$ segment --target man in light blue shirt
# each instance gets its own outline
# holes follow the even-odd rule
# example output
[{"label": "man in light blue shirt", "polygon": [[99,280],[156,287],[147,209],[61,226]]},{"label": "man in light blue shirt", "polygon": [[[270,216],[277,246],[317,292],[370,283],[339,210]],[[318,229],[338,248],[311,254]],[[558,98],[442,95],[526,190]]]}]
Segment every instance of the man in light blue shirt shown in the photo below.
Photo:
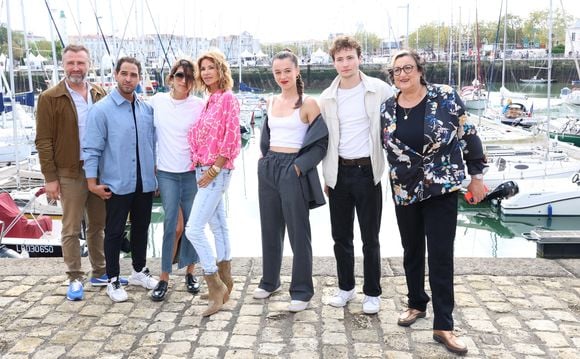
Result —
[{"label": "man in light blue shirt", "polygon": [[114,302],[126,301],[128,297],[119,280],[120,271],[119,258],[127,218],[130,213],[131,229],[130,241],[133,271],[128,284],[139,285],[152,290],[157,284],[157,280],[151,276],[146,266],[146,255],[148,232],[151,216],[153,194],[156,189],[153,113],[152,107],[136,96],[135,89],[141,79],[141,63],[134,58],[124,57],[118,60],[115,70],[116,88],[100,102],[93,106],[90,112],[82,145],[84,165],[89,190],[104,200],[106,204],[105,253],[107,274],[110,279],[107,288],[107,293]]}]

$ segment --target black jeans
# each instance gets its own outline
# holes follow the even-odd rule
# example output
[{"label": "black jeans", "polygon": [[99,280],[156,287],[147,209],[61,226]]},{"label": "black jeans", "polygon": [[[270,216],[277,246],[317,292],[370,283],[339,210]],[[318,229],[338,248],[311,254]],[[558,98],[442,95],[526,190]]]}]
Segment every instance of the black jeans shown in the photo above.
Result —
[{"label": "black jeans", "polygon": [[355,211],[358,219],[363,247],[364,278],[363,293],[369,296],[380,296],[382,292],[380,284],[381,274],[381,260],[379,234],[382,211],[382,190],[380,182],[375,186],[371,165],[353,166],[339,165],[337,183],[334,189],[329,188],[329,203],[332,233],[334,241],[334,251],[337,264],[337,269],[339,288],[346,291],[355,288],[354,263],[353,230]]},{"label": "black jeans", "polygon": [[456,232],[458,191],[434,197],[421,202],[405,206],[396,206],[395,210],[404,253],[404,266],[408,291],[408,304],[409,308],[425,311],[430,298],[425,291],[425,256],[426,242],[428,253],[429,279],[433,300],[434,321],[433,330],[453,330],[453,324],[454,292],[453,288],[454,254],[454,241]]},{"label": "black jeans", "polygon": [[151,218],[153,192],[143,193],[135,192],[125,195],[120,195],[112,194],[111,198],[105,201],[106,205],[106,221],[104,245],[106,262],[106,270],[109,278],[118,277],[120,273],[119,259],[124,232],[128,216],[130,215],[131,228],[130,235],[130,245],[133,269],[139,273],[146,264],[146,255],[148,235],[148,230]]}]

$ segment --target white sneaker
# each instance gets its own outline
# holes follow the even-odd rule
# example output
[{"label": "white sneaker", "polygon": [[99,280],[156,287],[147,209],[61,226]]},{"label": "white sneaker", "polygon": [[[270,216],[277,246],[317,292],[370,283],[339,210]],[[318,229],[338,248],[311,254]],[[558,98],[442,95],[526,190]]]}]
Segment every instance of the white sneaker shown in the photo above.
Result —
[{"label": "white sneaker", "polygon": [[309,301],[291,300],[288,310],[291,312],[300,312],[304,310],[308,307],[309,303]]},{"label": "white sneaker", "polygon": [[274,293],[280,291],[281,288],[279,287],[270,292],[258,287],[258,288],[255,289],[253,293],[253,298],[258,299],[265,299],[269,297]]},{"label": "white sneaker", "polygon": [[107,284],[107,293],[110,298],[113,302],[123,302],[127,300],[128,296],[126,292],[117,278],[118,277],[115,277],[111,279],[112,281]]},{"label": "white sneaker", "polygon": [[144,267],[141,272],[137,272],[133,270],[131,275],[128,279],[128,283],[132,285],[139,285],[147,289],[153,289],[158,285],[158,280],[152,277],[147,267]]},{"label": "white sneaker", "polygon": [[366,294],[363,300],[363,312],[366,314],[375,314],[379,312],[380,308],[380,297],[378,296],[375,297],[371,296],[366,296]]},{"label": "white sneaker", "polygon": [[334,307],[343,307],[350,301],[356,298],[356,291],[354,287],[352,290],[346,291],[339,289],[336,293],[329,301],[329,305],[333,306]]}]

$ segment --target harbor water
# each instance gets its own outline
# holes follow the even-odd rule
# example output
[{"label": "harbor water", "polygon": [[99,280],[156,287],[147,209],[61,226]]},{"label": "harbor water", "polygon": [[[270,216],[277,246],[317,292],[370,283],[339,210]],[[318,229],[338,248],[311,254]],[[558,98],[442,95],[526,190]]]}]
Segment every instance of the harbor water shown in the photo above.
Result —
[{"label": "harbor water", "polygon": [[[471,206],[461,200],[459,206],[458,225],[455,246],[455,256],[460,257],[514,257],[531,258],[536,257],[536,242],[527,238],[529,232],[536,228],[563,229],[578,229],[580,225],[580,218],[574,217],[559,218],[533,217],[502,217],[489,205]],[[236,165],[229,190],[225,196],[233,255],[239,257],[252,257],[261,256],[261,245],[260,224],[258,200],[257,161],[260,155],[258,145],[260,130],[256,130],[250,144],[241,154],[236,161]],[[383,210],[380,237],[382,257],[402,256],[403,252],[394,211],[394,206],[386,178],[382,180],[383,192]],[[333,256],[333,241],[331,235],[329,209],[326,205],[310,211],[313,254],[317,256]],[[159,257],[161,253],[163,226],[162,220],[163,216],[162,207],[158,204],[155,208],[149,236],[149,256]],[[358,228],[358,222],[355,222],[355,254],[362,257],[362,245]],[[286,238],[284,249],[284,256],[293,255],[289,243]],[[212,236],[207,228],[207,235]]]},{"label": "harbor water", "polygon": [[[530,232],[536,229],[569,230],[580,229],[580,217],[532,217],[502,216],[498,210],[488,204],[473,206],[460,199],[457,231],[455,245],[455,257],[510,257],[531,258],[536,257],[536,242],[530,239]],[[225,197],[231,238],[233,256],[244,257],[261,256],[261,244],[257,174],[257,161],[260,156],[258,143],[260,134],[258,121],[249,146],[242,151],[236,162],[230,187]],[[380,237],[382,257],[402,256],[403,252],[394,211],[394,206],[386,174],[382,180],[383,192],[383,210]],[[310,211],[313,255],[318,256],[334,256],[328,205]],[[505,85],[510,91],[523,93],[528,96],[526,102],[530,107],[532,103],[540,112],[545,111],[547,85],[529,85],[513,82]],[[153,221],[149,237],[149,256],[160,257],[163,228],[163,211],[159,204],[154,209]],[[558,98],[560,89],[570,85],[562,83],[552,83],[552,116],[580,115],[580,108],[563,105]],[[357,222],[355,219],[355,255],[362,256],[362,244]],[[289,257],[292,253],[287,237],[284,246],[284,255]],[[491,99],[499,99],[499,93],[492,93]],[[318,98],[319,92],[308,94]],[[209,228],[206,233],[211,237]],[[491,103],[492,107],[500,105]]]}]

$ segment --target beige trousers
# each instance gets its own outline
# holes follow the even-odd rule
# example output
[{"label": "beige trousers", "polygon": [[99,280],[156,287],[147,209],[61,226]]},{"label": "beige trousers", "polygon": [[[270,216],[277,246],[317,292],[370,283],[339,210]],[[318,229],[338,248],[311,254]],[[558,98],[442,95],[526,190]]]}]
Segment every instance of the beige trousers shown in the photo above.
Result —
[{"label": "beige trousers", "polygon": [[69,280],[82,279],[85,273],[81,270],[81,256],[79,238],[81,231],[81,222],[84,216],[86,220],[86,237],[89,258],[92,268],[92,277],[99,277],[105,274],[104,231],[106,216],[105,202],[89,191],[83,170],[77,178],[59,177],[63,215],[62,221],[63,225],[61,234],[63,258],[68,269],[67,273]]}]

